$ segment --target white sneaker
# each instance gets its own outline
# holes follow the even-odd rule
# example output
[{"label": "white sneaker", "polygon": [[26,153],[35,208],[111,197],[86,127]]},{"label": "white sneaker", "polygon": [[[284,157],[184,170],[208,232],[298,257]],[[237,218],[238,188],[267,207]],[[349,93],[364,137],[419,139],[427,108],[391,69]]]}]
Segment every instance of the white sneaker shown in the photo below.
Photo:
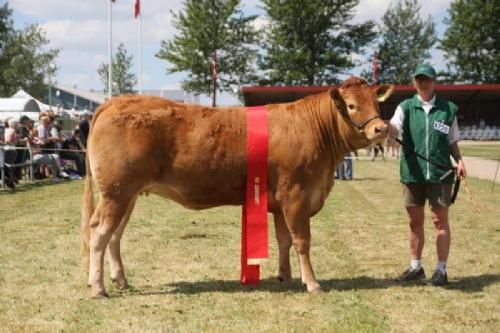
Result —
[{"label": "white sneaker", "polygon": [[59,174],[59,177],[67,179],[67,178],[71,178],[70,177],[66,172],[62,170]]}]

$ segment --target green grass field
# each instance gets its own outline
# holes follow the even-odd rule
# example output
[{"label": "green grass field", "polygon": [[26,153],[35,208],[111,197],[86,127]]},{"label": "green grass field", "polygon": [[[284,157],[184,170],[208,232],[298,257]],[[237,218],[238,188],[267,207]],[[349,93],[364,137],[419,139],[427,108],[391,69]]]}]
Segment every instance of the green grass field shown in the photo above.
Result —
[{"label": "green grass field", "polygon": [[[228,207],[196,212],[154,196],[142,197],[125,232],[123,244],[124,263],[132,288],[124,293],[112,288],[106,271],[106,283],[111,299],[95,301],[89,298],[80,260],[79,211],[83,182],[75,181],[60,184],[24,185],[15,193],[0,191],[0,332],[336,332],[499,332],[500,322],[500,191],[491,194],[491,182],[470,178],[468,183],[483,212],[476,213],[467,194],[462,190],[451,212],[452,246],[449,262],[450,285],[445,288],[436,288],[424,285],[396,285],[392,279],[409,264],[406,220],[401,200],[401,186],[398,181],[398,165],[396,161],[379,162],[355,161],[355,181],[337,182],[324,208],[312,221],[313,240],[311,258],[316,275],[324,290],[323,294],[309,295],[300,284],[297,256],[291,255],[295,281],[292,286],[283,286],[275,278],[277,271],[277,253],[272,224],[270,230],[271,258],[262,268],[262,285],[253,291],[239,285],[240,207]],[[428,274],[432,274],[436,261],[433,226],[427,221],[424,264]]]},{"label": "green grass field", "polygon": [[460,145],[461,154],[464,156],[468,156],[477,157],[493,160],[500,160],[500,144],[467,144],[465,145]]}]

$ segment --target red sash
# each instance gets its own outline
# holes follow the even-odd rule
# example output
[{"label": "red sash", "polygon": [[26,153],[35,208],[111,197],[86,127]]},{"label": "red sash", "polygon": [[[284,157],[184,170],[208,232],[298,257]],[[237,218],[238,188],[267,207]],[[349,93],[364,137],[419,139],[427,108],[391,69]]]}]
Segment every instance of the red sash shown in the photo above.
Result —
[{"label": "red sash", "polygon": [[265,106],[247,107],[247,168],[246,199],[242,211],[242,241],[241,264],[241,283],[245,285],[258,285],[260,276],[260,264],[268,258],[267,190],[268,146],[268,126],[267,111]]}]

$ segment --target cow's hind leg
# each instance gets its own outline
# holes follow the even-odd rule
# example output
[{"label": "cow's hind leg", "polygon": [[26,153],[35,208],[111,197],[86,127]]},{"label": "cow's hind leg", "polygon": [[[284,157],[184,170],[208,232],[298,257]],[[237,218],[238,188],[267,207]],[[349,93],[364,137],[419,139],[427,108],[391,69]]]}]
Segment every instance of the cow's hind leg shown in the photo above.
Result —
[{"label": "cow's hind leg", "polygon": [[125,274],[124,268],[121,257],[120,243],[125,228],[129,220],[134,207],[135,206],[136,198],[134,198],[129,204],[124,216],[119,225],[113,233],[109,242],[108,247],[109,254],[110,276],[111,280],[115,286],[117,288],[121,290],[128,288],[128,283]]},{"label": "cow's hind leg", "polygon": [[292,278],[290,262],[290,249],[292,245],[292,240],[290,232],[287,226],[283,215],[279,214],[274,214],[275,233],[278,244],[279,252],[279,267],[278,280],[285,282],[291,282]]},{"label": "cow's hind leg", "polygon": [[100,298],[109,296],[105,292],[103,272],[104,258],[105,250],[111,238],[113,233],[120,224],[127,210],[130,200],[125,200],[122,198],[112,198],[108,196],[103,196],[97,207],[95,214],[92,217],[90,227],[90,258],[89,281],[91,288],[91,294],[92,298]]},{"label": "cow's hind leg", "polygon": [[321,290],[319,283],[316,280],[312,267],[309,254],[310,250],[311,233],[310,232],[310,217],[304,213],[308,211],[299,205],[294,207],[285,212],[285,220],[291,232],[292,240],[294,246],[298,254],[301,271],[301,275],[302,281],[307,287],[308,292],[320,292]]}]

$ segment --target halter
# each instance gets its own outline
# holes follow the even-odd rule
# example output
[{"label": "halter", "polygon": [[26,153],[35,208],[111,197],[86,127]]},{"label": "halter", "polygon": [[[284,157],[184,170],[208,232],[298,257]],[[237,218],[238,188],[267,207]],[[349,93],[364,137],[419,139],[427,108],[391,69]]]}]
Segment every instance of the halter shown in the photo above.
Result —
[{"label": "halter", "polygon": [[358,129],[359,132],[362,133],[364,132],[364,128],[365,128],[367,124],[376,119],[381,118],[379,115],[376,115],[361,123],[353,120],[352,119],[347,113],[348,112],[343,111],[343,108],[337,107],[337,108],[343,117],[345,119]]}]

